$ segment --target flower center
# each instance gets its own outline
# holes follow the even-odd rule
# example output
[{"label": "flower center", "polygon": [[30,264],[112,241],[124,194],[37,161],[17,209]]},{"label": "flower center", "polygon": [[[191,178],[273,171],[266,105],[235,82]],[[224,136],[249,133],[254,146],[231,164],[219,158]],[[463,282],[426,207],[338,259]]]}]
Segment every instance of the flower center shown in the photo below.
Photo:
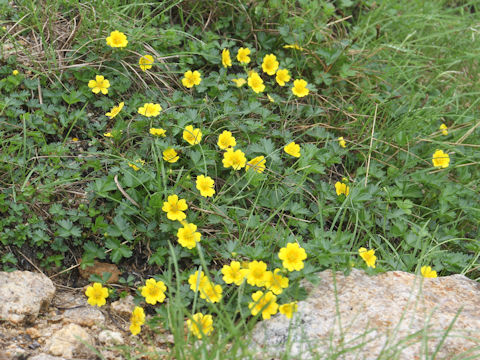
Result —
[{"label": "flower center", "polygon": [[153,286],[149,288],[149,290],[150,296],[155,297],[159,295],[160,291],[161,290],[157,287],[159,286]]},{"label": "flower center", "polygon": [[297,253],[292,251],[291,253],[290,251],[287,257],[288,261],[291,262],[296,262],[298,257],[297,254]]},{"label": "flower center", "polygon": [[252,274],[255,278],[262,278],[264,272],[260,269],[255,269]]},{"label": "flower center", "polygon": [[192,241],[194,236],[193,232],[189,229],[186,229],[183,235],[185,240],[190,241]]}]

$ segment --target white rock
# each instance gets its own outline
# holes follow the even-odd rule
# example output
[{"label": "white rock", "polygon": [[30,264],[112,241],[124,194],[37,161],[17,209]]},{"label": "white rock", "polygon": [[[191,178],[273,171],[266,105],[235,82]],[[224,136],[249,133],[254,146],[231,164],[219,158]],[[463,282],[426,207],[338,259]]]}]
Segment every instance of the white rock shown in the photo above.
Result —
[{"label": "white rock", "polygon": [[4,356],[4,358],[0,357],[0,360],[7,359],[21,359],[25,358],[26,350],[14,343],[9,345],[1,350],[0,351],[0,356]]},{"label": "white rock", "polygon": [[133,296],[129,295],[116,301],[112,303],[111,302],[110,309],[111,307],[112,312],[124,318],[128,318],[132,315],[131,314],[135,307],[135,305]]},{"label": "white rock", "polygon": [[50,304],[55,293],[55,288],[51,280],[42,274],[25,271],[15,271],[13,272],[0,272],[0,319],[6,320],[14,324],[26,322],[33,322],[41,311],[45,311]]},{"label": "white rock", "polygon": [[75,323],[81,326],[91,327],[95,325],[100,326],[105,323],[105,317],[101,311],[97,307],[93,307],[89,305],[84,306],[71,309],[67,309],[63,314],[63,321],[66,323]]},{"label": "white rock", "polygon": [[[309,285],[309,295],[307,299],[298,303],[298,310],[291,322],[284,316],[279,314],[256,325],[252,333],[252,340],[257,345],[252,347],[254,351],[261,350],[273,355],[288,351],[292,358],[299,359],[321,358],[358,359],[376,359],[381,355],[386,358],[407,359],[425,358],[432,355],[449,326],[459,314],[450,332],[436,355],[436,359],[450,359],[471,350],[469,356],[480,359],[480,284],[461,275],[456,275],[433,279],[426,279],[407,273],[398,271],[390,272],[375,276],[369,276],[361,270],[353,269],[350,275],[346,277],[341,273],[336,273],[335,280],[330,269],[319,274],[319,285]],[[352,350],[339,353],[347,348]]]},{"label": "white rock", "polygon": [[103,344],[107,346],[122,345],[124,344],[124,340],[122,336],[119,332],[115,332],[110,330],[104,330],[100,332],[98,336],[98,340]]},{"label": "white rock", "polygon": [[47,354],[41,353],[43,354],[39,354],[32,357],[29,357],[28,360],[66,360],[66,359],[61,357],[53,356]]},{"label": "white rock", "polygon": [[94,340],[90,334],[83,328],[76,324],[71,323],[67,325],[53,334],[46,345],[46,347],[51,355],[59,356],[71,359],[75,356],[92,356],[94,353],[89,346],[94,346]]}]

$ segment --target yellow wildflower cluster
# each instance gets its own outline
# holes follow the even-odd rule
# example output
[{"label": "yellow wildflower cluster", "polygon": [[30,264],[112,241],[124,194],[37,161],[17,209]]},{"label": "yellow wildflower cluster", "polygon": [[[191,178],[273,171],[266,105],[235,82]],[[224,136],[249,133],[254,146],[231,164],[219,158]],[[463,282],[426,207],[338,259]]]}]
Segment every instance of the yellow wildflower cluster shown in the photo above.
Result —
[{"label": "yellow wildflower cluster", "polygon": [[[289,272],[303,270],[307,256],[306,251],[295,241],[278,250],[278,258],[283,266],[269,268],[266,262],[260,260],[242,261],[232,260],[218,271],[226,285],[255,287],[249,294],[252,300],[248,305],[252,316],[261,315],[263,319],[268,319],[279,312],[289,318],[298,310],[297,302],[278,304],[278,298],[290,285]],[[231,81],[239,88],[247,84],[257,94],[263,93],[269,87],[276,84],[281,88],[293,84],[290,90],[293,95],[300,98],[309,94],[308,83],[302,79],[293,79],[289,69],[282,67],[275,54],[266,54],[259,69],[246,69],[251,62],[252,51],[248,48],[239,48],[235,58],[245,69],[245,75]],[[188,221],[187,211],[190,207],[185,199],[176,194],[170,194],[162,205],[162,210],[168,220],[178,222],[176,236],[178,244],[189,251],[195,249],[202,239],[202,235],[197,225]],[[232,131],[224,130],[216,139],[216,144],[223,154],[222,163],[224,168],[236,171],[243,169],[262,173],[266,170],[267,160],[264,155],[256,156],[249,160],[241,149],[237,148],[237,141]],[[224,289],[201,270],[197,270],[189,276],[188,281],[191,290],[204,302],[213,304],[221,302],[224,295]],[[163,110],[161,104],[154,102],[147,102],[137,108],[138,117],[142,116],[144,121],[151,120],[148,132],[155,144],[163,144],[168,130],[156,125]],[[167,287],[164,282],[150,277],[138,290],[146,304],[155,305],[163,303],[166,298]],[[214,329],[214,319],[212,315],[198,312],[187,318],[187,326],[193,335],[200,339],[211,334]],[[195,188],[201,196],[208,199],[214,197],[216,193],[215,180],[206,174],[200,174],[195,177]],[[104,306],[110,291],[99,283],[95,283],[85,291],[91,306]],[[201,146],[203,136],[202,129],[192,124],[182,126],[182,139],[190,146]],[[140,306],[136,306],[130,316],[130,332],[134,335],[139,334],[146,321],[145,310]],[[111,84],[103,75],[98,75],[87,84],[94,94],[107,95]],[[203,75],[197,70],[187,70],[180,81],[184,87],[191,89],[201,84]],[[107,45],[113,48],[124,48],[129,44],[125,34],[114,30],[106,40]],[[180,160],[180,150],[167,146],[161,149],[163,160],[168,163],[174,163]],[[139,58],[138,65],[143,72],[151,70],[155,64],[153,55],[145,54]],[[290,141],[283,149],[286,154],[296,158],[301,157],[301,149],[299,144]],[[115,105],[104,115],[110,119],[122,116],[126,103],[122,101]],[[227,69],[234,66],[229,49],[223,49],[221,55],[222,66]],[[140,171],[145,165],[145,160],[137,158],[127,164],[135,171]],[[118,140],[118,135],[123,131],[114,128],[103,135]],[[276,97],[267,94],[268,100],[274,104]],[[292,45],[292,49],[299,50],[298,45]]]},{"label": "yellow wildflower cluster", "polygon": [[[289,70],[285,68],[280,68],[280,64],[275,54],[268,54],[263,57],[262,65],[261,63],[262,72],[270,76],[275,76],[275,81],[280,87],[284,87],[287,83],[291,81],[291,76]],[[243,77],[231,79],[237,87],[241,87],[246,84],[257,94],[264,92],[266,88],[265,81],[256,70],[249,70],[247,73],[247,80]],[[293,86],[291,89],[292,94],[298,97],[303,97],[309,94],[308,84],[306,80],[302,79],[295,79],[293,82]],[[236,58],[239,63],[244,66],[248,65],[251,61],[250,57],[251,53],[251,49],[242,47],[238,49]],[[233,66],[229,49],[223,49],[221,55],[222,63],[223,67],[228,68]],[[270,102],[275,102],[273,98],[267,94],[267,97]],[[295,49],[301,49],[297,44]],[[292,47],[295,45],[286,45]]]},{"label": "yellow wildflower cluster", "polygon": [[[239,286],[245,282],[251,286],[264,288],[255,292],[251,296],[252,300],[249,304],[249,308],[253,317],[261,312],[262,319],[268,319],[279,311],[290,319],[297,310],[297,306],[295,302],[284,304],[279,306],[277,303],[277,295],[282,294],[283,290],[289,286],[289,279],[285,275],[287,271],[297,271],[303,269],[304,265],[304,261],[307,257],[306,251],[296,243],[290,243],[280,250],[278,256],[283,262],[284,269],[277,268],[272,271],[267,271],[267,263],[255,260],[243,263],[234,260],[229,264],[225,264],[221,270],[223,281],[227,284],[231,284]],[[212,303],[219,302],[222,298],[223,290],[221,286],[212,282],[202,271],[197,270],[189,277],[188,282],[192,291],[199,294],[200,298]],[[193,326],[189,321],[189,328],[198,338],[199,332]]]},{"label": "yellow wildflower cluster", "polygon": [[252,169],[259,173],[263,173],[266,168],[266,160],[264,156],[258,156],[254,158],[247,162],[247,159],[244,152],[238,149],[236,150],[234,149],[237,143],[235,138],[230,131],[224,130],[219,136],[217,141],[217,145],[221,150],[225,150],[223,157],[222,163],[225,168],[231,168],[237,171],[245,167],[245,171]]},{"label": "yellow wildflower cluster", "polygon": [[[153,305],[164,302],[166,297],[164,292],[168,289],[162,281],[156,281],[154,278],[146,280],[145,286],[140,287],[141,294],[145,299],[146,303]],[[108,289],[99,283],[93,283],[93,285],[87,287],[85,294],[88,298],[87,302],[93,306],[102,306],[106,304],[106,299],[109,295]],[[132,312],[130,319],[130,326],[129,328],[132,335],[137,335],[141,330],[141,326],[145,325],[145,313],[142,307],[136,306]]]}]

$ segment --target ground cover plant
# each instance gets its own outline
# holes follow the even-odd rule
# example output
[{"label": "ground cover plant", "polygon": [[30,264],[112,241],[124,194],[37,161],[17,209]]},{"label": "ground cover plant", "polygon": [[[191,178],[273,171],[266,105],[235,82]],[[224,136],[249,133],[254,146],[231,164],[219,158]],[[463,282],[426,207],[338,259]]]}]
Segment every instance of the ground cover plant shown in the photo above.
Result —
[{"label": "ground cover plant", "polygon": [[476,2],[441,1],[435,2],[313,1],[215,2],[166,1],[149,4],[118,0],[107,3],[55,1],[43,7],[33,1],[1,2],[0,133],[0,261],[4,270],[38,268],[73,283],[77,269],[98,260],[116,263],[124,273],[120,286],[107,285],[108,275],[93,278],[86,295],[94,307],[131,292],[138,305],[131,317],[131,335],[146,339],[160,327],[171,330],[176,342],[168,355],[174,358],[229,358],[244,346],[240,340],[257,321],[279,312],[290,318],[305,293],[300,284],[301,279],[315,281],[314,273],[330,268],[347,272],[357,266],[372,274],[390,270],[417,272],[427,277],[460,273],[479,280],[479,190],[478,61],[480,34]]}]

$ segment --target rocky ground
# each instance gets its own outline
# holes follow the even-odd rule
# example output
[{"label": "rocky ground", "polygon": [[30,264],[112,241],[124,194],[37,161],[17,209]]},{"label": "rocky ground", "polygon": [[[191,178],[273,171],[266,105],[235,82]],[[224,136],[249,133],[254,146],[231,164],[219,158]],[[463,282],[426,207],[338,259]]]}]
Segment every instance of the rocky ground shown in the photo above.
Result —
[{"label": "rocky ground", "polygon": [[[349,276],[327,270],[318,274],[318,284],[304,283],[309,293],[308,299],[298,302],[298,311],[291,322],[280,314],[258,324],[253,331],[251,352],[259,359],[271,359],[286,353],[293,359],[419,359],[423,358],[446,359],[480,359],[480,284],[461,275],[427,279],[396,271],[369,277],[364,271],[353,269]],[[46,275],[26,271],[0,272],[0,359],[58,360],[67,359],[123,359],[133,357],[137,359],[162,359],[166,357],[174,337],[161,329],[143,331],[141,336],[133,337],[128,330],[130,315],[134,305],[132,296],[128,296],[99,308],[87,304],[83,289],[58,289]]]},{"label": "rocky ground", "polygon": [[104,359],[122,359],[128,354],[135,355],[135,352],[150,353],[144,359],[162,359],[169,349],[169,344],[173,341],[172,336],[159,330],[157,334],[151,333],[144,338],[132,337],[128,329],[130,315],[134,305],[131,295],[100,308],[89,306],[83,289],[72,290],[64,289],[56,289],[51,280],[42,274],[24,271],[16,271],[11,273],[0,272],[0,324],[0,360],[9,359],[50,360],[73,359],[98,359],[100,354]]}]

